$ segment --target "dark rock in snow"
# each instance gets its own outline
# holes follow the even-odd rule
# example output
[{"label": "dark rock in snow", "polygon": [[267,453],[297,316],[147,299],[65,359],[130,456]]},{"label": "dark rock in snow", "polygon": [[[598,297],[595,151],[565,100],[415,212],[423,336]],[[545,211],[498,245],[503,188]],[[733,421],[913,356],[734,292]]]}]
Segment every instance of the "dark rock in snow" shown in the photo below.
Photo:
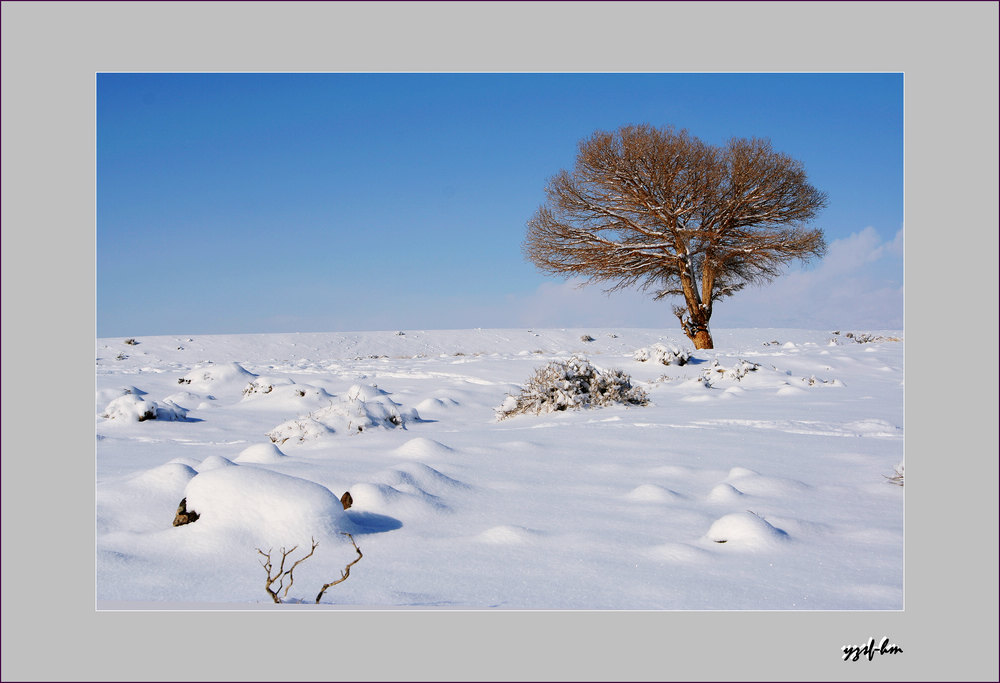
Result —
[{"label": "dark rock in snow", "polygon": [[178,526],[187,524],[195,521],[199,518],[199,514],[193,510],[188,511],[186,507],[186,498],[181,500],[179,505],[173,522],[173,526]]}]

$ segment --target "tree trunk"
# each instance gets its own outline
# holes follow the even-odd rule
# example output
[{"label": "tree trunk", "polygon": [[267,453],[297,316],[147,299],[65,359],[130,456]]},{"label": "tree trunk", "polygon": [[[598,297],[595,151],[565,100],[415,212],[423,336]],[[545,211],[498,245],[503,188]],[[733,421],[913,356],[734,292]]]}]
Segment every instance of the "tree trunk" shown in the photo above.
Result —
[{"label": "tree trunk", "polygon": [[685,320],[683,316],[679,311],[675,311],[678,317],[681,321],[681,326],[686,336],[690,339],[697,349],[713,349],[714,345],[713,340],[708,328],[707,321],[701,324],[693,323],[689,320]]},{"label": "tree trunk", "polygon": [[709,326],[708,322],[710,314],[699,306],[693,306],[689,304],[687,308],[679,306],[674,306],[674,312],[679,321],[686,336],[690,339],[697,349],[713,349],[714,345],[712,337],[709,331]]},{"label": "tree trunk", "polygon": [[674,313],[680,322],[682,330],[695,346],[696,349],[713,349],[714,345],[713,340],[709,331],[708,318],[702,310],[695,308],[699,315],[692,315],[690,308],[675,306]]},{"label": "tree trunk", "polygon": [[[674,313],[678,318],[686,335],[694,344],[696,349],[714,349],[713,341],[708,328],[708,324],[711,313],[711,307],[703,304],[703,300],[697,288],[695,270],[692,265],[690,256],[686,255],[678,264],[685,303],[686,307],[675,306]],[[714,280],[714,274],[707,269],[702,272],[702,283],[706,293],[705,300],[711,302],[711,284]]]}]

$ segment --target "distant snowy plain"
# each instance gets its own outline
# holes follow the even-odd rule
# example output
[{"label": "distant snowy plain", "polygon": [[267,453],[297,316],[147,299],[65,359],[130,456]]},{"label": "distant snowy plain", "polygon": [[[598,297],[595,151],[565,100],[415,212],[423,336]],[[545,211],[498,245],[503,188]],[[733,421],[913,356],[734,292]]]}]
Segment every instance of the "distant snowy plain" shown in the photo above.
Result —
[{"label": "distant snowy plain", "polygon": [[[364,557],[310,609],[862,610],[903,609],[903,487],[889,481],[903,463],[903,333],[890,330],[715,330],[716,349],[695,351],[679,331],[645,329],[478,330],[148,337],[96,341],[96,600],[99,609],[306,609],[272,604],[258,548],[280,561],[281,548],[292,549],[286,568],[318,542],[314,555],[296,568],[286,603],[313,603],[320,587],[334,580],[357,555],[344,532],[351,533]],[[598,368],[624,370],[649,395],[649,405],[607,407],[497,419],[496,409],[542,365],[582,355]],[[689,350],[692,361],[681,366],[636,360],[636,352],[657,342]],[[199,520],[176,528],[171,522],[182,497]],[[338,499],[349,490],[354,504],[345,511]],[[882,338],[859,344],[861,332]],[[750,364],[753,372],[724,372]]]}]

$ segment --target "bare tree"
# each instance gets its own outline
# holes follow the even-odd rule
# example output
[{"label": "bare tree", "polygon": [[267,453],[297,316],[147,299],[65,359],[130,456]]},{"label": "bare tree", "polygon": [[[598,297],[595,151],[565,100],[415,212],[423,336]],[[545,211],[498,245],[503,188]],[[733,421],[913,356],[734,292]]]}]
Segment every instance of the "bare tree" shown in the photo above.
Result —
[{"label": "bare tree", "polygon": [[679,295],[684,303],[673,307],[684,331],[698,349],[714,348],[709,326],[714,303],[750,285],[772,281],[788,262],[822,256],[826,245],[821,231],[804,227],[826,205],[826,195],[809,184],[801,163],[773,149],[767,139],[733,139],[723,146],[711,146],[684,131],[638,124],[610,132],[598,132],[580,143],[574,170],[555,174],[546,188],[547,200],[528,222],[524,250],[526,257],[544,272],[567,277],[582,276],[590,282],[612,283],[607,292],[633,286],[652,292],[656,299]]}]

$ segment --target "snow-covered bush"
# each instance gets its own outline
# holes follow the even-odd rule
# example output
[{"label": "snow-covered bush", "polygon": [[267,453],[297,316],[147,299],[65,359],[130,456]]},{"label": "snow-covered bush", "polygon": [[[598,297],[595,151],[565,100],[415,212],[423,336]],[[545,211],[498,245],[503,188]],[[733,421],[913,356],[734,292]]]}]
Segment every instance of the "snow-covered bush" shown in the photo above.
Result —
[{"label": "snow-covered bush", "polygon": [[741,359],[736,365],[731,368],[724,370],[723,374],[723,378],[739,381],[750,372],[757,371],[760,366],[758,363],[749,362]]},{"label": "snow-covered bush", "polygon": [[258,377],[247,384],[244,388],[242,393],[245,399],[255,395],[269,394],[273,391],[276,383],[285,384],[291,384],[292,380],[286,380],[282,382],[278,380],[272,380],[268,378]]},{"label": "snow-covered bush", "polygon": [[637,350],[633,355],[634,359],[641,362],[653,361],[665,365],[676,365],[681,366],[687,363],[690,358],[689,352],[672,345],[667,345],[660,343],[656,343],[651,346]]},{"label": "snow-covered bush", "polygon": [[712,368],[704,371],[702,376],[708,384],[720,379],[730,380],[739,382],[750,372],[757,371],[761,365],[740,359],[732,368],[726,368],[720,365],[717,359],[715,360]]},{"label": "snow-covered bush", "polygon": [[153,419],[170,421],[179,420],[185,420],[188,411],[169,400],[159,403],[144,398],[134,393],[128,393],[111,401],[100,416],[110,420],[135,421],[140,422]]},{"label": "snow-covered bush", "polygon": [[[886,337],[878,335],[874,335],[869,333],[856,333],[848,332],[843,335],[846,338],[851,339],[855,342],[861,344],[870,343],[874,343],[890,341],[897,342],[902,340],[897,337]],[[839,334],[839,332],[834,332],[835,336]]]},{"label": "snow-covered bush", "polygon": [[322,388],[307,384],[298,384],[288,378],[257,377],[246,385],[242,392],[244,402],[266,396],[270,398],[301,399],[308,397],[313,400],[331,399],[331,395]]},{"label": "snow-covered bush", "polygon": [[272,442],[280,444],[290,440],[302,442],[332,433],[344,433],[357,434],[371,428],[405,428],[405,423],[421,420],[415,409],[404,409],[390,398],[388,392],[371,385],[353,385],[338,403],[333,403],[302,417],[282,423],[266,434]]},{"label": "snow-covered bush", "polygon": [[112,400],[106,407],[101,416],[107,419],[127,421],[141,421],[156,419],[156,403],[134,394],[129,393]]},{"label": "snow-covered bush", "polygon": [[886,477],[890,483],[900,486],[904,486],[904,463],[900,462],[896,467],[892,476],[888,476]]},{"label": "snow-covered bush", "polygon": [[174,421],[181,420],[186,420],[188,410],[176,404],[169,400],[165,400],[156,404],[156,420],[163,420]]},{"label": "snow-covered bush", "polygon": [[585,334],[580,337],[580,341],[585,342],[591,342],[596,341],[594,337],[588,334]]},{"label": "snow-covered bush", "polygon": [[566,361],[553,362],[537,370],[517,396],[509,395],[497,410],[497,415],[500,420],[520,414],[551,412],[618,404],[633,405],[645,405],[649,402],[646,393],[639,387],[632,386],[630,377],[620,370],[598,370],[584,358],[574,357]]},{"label": "snow-covered bush", "polygon": [[829,380],[818,378],[814,375],[813,375],[808,378],[803,377],[802,380],[804,382],[809,386],[823,385],[840,386],[844,386],[839,380],[835,379]]},{"label": "snow-covered bush", "polygon": [[239,383],[244,386],[258,376],[246,370],[239,363],[233,362],[219,364],[209,363],[203,366],[197,367],[187,374],[177,380],[179,384],[191,385],[192,390],[207,391],[218,385]]},{"label": "snow-covered bush", "polygon": [[334,431],[310,415],[283,422],[265,434],[274,444],[283,444],[290,440],[299,443],[315,439],[333,432]]}]

